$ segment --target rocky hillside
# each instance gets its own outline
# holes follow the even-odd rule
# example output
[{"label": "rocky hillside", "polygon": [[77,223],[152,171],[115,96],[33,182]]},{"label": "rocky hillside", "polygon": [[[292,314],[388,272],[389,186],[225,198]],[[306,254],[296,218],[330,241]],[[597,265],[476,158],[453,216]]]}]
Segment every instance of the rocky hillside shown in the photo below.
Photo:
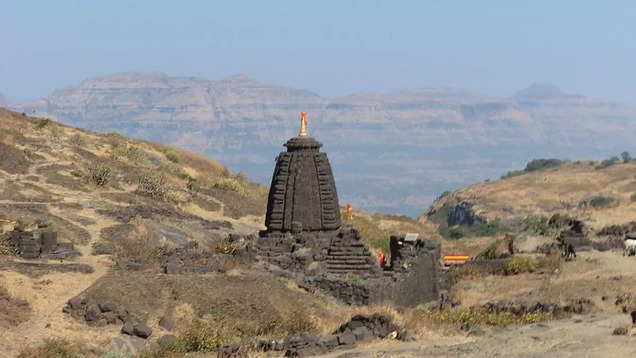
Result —
[{"label": "rocky hillside", "polygon": [[57,90],[48,97],[30,104],[14,107],[20,111],[58,118],[61,122],[101,132],[119,131],[125,135],[175,145],[208,155],[262,183],[270,181],[272,162],[285,140],[297,132],[298,114],[301,110],[309,113],[310,133],[326,145],[322,148],[329,153],[342,200],[367,210],[418,215],[441,192],[488,178],[496,177],[534,157],[573,157],[600,158],[626,150],[636,151],[632,138],[636,130],[636,110],[620,104],[568,94],[548,85],[534,85],[508,98],[494,98],[460,89],[425,89],[383,94],[361,93],[339,98],[323,98],[311,92],[261,83],[244,76],[237,76],[215,81],[197,78],[179,78],[157,73],[127,73],[89,79],[79,84]]},{"label": "rocky hillside", "polygon": [[[422,223],[444,223],[450,226],[477,226],[498,221],[509,224],[539,217],[550,217],[556,214],[571,216],[583,221],[588,227],[597,231],[613,225],[624,225],[636,220],[636,160],[626,161],[617,158],[604,161],[578,161],[570,162],[548,161],[533,161],[523,171],[511,172],[509,176],[501,179],[474,184],[451,192],[435,201],[431,207],[418,219]],[[532,164],[543,163],[543,169]]]}]

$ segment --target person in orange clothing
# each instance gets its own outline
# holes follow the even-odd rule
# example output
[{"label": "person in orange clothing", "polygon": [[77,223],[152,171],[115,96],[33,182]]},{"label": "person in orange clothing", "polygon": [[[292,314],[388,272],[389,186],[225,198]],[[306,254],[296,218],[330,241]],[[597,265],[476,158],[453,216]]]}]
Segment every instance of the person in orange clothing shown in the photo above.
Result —
[{"label": "person in orange clothing", "polygon": [[378,254],[378,258],[380,267],[384,269],[386,265],[386,258],[383,252],[381,250]]}]

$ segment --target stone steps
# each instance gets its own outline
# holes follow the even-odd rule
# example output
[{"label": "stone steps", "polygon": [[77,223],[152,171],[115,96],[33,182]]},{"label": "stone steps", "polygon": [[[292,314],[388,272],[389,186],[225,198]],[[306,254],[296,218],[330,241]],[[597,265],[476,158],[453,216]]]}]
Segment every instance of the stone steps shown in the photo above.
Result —
[{"label": "stone steps", "polygon": [[365,259],[351,260],[331,260],[327,259],[326,261],[327,265],[338,264],[357,265],[365,265],[369,264],[369,261]]},{"label": "stone steps", "polygon": [[327,268],[329,271],[336,270],[347,270],[360,271],[364,271],[371,270],[372,266],[368,264],[359,265],[359,264],[352,265],[344,264],[327,264]]},{"label": "stone steps", "polygon": [[366,259],[370,257],[369,255],[327,255],[325,260],[349,260],[354,259],[352,260],[362,259]]}]

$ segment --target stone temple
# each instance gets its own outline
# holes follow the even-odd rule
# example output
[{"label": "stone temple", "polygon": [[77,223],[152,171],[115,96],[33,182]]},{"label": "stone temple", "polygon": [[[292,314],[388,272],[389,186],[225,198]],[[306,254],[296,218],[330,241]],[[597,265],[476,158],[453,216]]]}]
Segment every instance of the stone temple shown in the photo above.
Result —
[{"label": "stone temple", "polygon": [[255,245],[257,256],[269,271],[283,276],[299,278],[299,286],[311,291],[318,290],[329,294],[348,304],[366,304],[374,302],[389,301],[402,306],[410,306],[437,299],[439,295],[440,283],[439,267],[440,244],[432,239],[407,238],[398,235],[390,237],[391,261],[387,268],[381,268],[378,261],[368,248],[358,229],[350,225],[342,225],[337,189],[327,154],[320,151],[321,144],[307,134],[306,114],[301,112],[301,129],[299,135],[288,140],[284,145],[288,149],[277,156],[270,188],[265,223],[267,230],[261,231]]},{"label": "stone temple", "polygon": [[339,229],[341,225],[338,197],[332,171],[326,153],[319,151],[322,144],[306,134],[306,128],[304,125],[299,136],[292,138],[285,144],[287,151],[278,155],[270,188],[265,225],[269,232],[331,231]]}]

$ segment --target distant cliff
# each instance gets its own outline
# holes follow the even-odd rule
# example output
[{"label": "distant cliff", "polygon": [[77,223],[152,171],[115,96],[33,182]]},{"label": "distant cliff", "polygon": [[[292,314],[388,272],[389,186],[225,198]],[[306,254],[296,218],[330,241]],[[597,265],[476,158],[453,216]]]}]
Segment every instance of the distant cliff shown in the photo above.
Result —
[{"label": "distant cliff", "polygon": [[510,98],[493,98],[464,90],[443,88],[414,90],[385,94],[364,93],[338,98],[323,98],[312,92],[261,83],[241,75],[215,81],[198,78],[172,77],[159,73],[125,73],[90,79],[77,85],[59,89],[48,97],[27,105],[14,106],[17,110],[55,117],[68,124],[104,132],[117,131],[129,136],[164,142],[208,154],[233,169],[245,172],[250,178],[269,184],[275,157],[285,140],[297,133],[299,111],[308,112],[309,132],[324,144],[323,150],[329,153],[342,201],[369,210],[418,215],[441,192],[487,178],[494,178],[536,157],[601,158],[628,150],[636,153],[636,110],[627,106],[565,93],[550,85],[533,85]]}]

